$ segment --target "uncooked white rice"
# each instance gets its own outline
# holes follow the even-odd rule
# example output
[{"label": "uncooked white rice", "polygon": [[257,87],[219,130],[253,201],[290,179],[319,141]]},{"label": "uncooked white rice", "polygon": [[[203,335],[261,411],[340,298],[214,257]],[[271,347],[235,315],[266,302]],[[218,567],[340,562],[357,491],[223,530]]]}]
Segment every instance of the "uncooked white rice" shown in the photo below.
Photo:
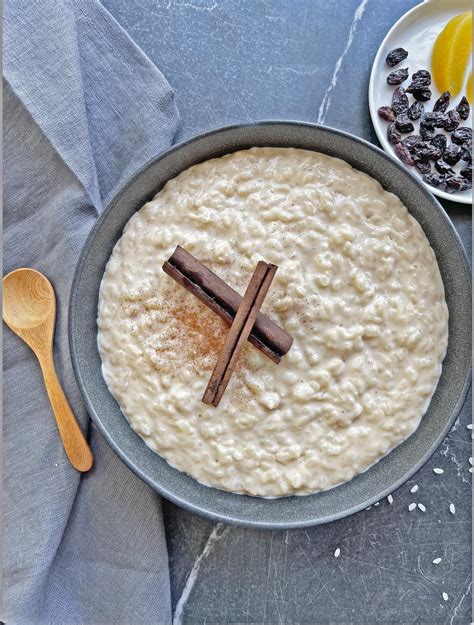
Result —
[{"label": "uncooked white rice", "polygon": [[389,504],[393,504],[393,497],[392,495],[388,495],[387,498],[387,499],[389,503]]},{"label": "uncooked white rice", "polygon": [[340,548],[337,548],[334,553],[334,557],[337,558],[339,557],[341,552]]},{"label": "uncooked white rice", "polygon": [[433,564],[437,565],[438,564],[442,561],[442,558],[438,557],[433,560]]},{"label": "uncooked white rice", "polygon": [[427,511],[426,510],[426,507],[421,503],[418,503],[418,508],[423,512]]},{"label": "uncooked white rice", "polygon": [[443,591],[442,596],[444,600],[444,601],[448,601],[449,597],[447,593],[445,591],[444,593]]},{"label": "uncooked white rice", "polygon": [[410,512],[416,509],[417,505],[416,503],[410,503],[408,507],[408,509]]},{"label": "uncooked white rice", "polygon": [[452,514],[455,514],[455,505],[452,503],[450,503],[449,509]]},{"label": "uncooked white rice", "polygon": [[417,492],[419,487],[418,486],[416,483],[410,490],[410,493],[415,493]]},{"label": "uncooked white rice", "polygon": [[439,475],[444,473],[444,470],[441,468],[434,468],[433,471],[434,473]]}]

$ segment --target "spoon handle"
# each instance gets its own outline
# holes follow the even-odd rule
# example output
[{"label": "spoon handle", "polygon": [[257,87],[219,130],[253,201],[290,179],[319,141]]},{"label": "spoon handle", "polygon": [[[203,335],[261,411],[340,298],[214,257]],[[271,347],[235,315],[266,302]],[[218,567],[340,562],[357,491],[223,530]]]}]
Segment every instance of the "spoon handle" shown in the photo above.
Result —
[{"label": "spoon handle", "polygon": [[79,471],[83,472],[87,471],[92,467],[93,461],[93,455],[72,411],[66,398],[56,373],[52,355],[46,355],[39,358],[45,385],[56,420],[60,436],[62,440],[65,451],[72,465]]}]

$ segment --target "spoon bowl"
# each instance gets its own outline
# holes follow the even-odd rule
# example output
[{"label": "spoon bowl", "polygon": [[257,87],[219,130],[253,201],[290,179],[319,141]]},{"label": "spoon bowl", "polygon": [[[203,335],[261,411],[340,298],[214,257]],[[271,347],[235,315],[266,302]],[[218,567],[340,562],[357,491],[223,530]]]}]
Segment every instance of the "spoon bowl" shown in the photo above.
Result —
[{"label": "spoon bowl", "polygon": [[56,305],[53,287],[47,278],[35,269],[21,268],[10,273],[3,279],[3,317],[8,326],[24,330],[28,330],[39,326],[49,318],[54,317]]}]

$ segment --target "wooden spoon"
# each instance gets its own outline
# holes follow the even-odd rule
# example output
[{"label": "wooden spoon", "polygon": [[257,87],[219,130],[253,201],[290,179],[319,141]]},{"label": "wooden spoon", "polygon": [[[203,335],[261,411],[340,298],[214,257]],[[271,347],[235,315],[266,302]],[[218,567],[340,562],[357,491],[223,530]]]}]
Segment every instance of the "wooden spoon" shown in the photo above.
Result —
[{"label": "wooden spoon", "polygon": [[20,268],[3,277],[3,318],[6,324],[33,350],[40,364],[46,388],[56,420],[60,435],[67,455],[72,465],[79,471],[88,471],[93,463],[93,456],[65,396],[55,370],[53,355],[53,339],[55,326],[56,302],[54,290],[48,279],[38,271],[27,268]]}]

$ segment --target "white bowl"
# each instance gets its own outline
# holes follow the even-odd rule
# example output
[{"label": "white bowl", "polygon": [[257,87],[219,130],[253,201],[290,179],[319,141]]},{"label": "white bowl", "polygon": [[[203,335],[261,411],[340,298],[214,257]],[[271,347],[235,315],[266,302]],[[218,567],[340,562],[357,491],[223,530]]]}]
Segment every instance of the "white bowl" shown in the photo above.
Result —
[{"label": "white bowl", "polygon": [[[404,14],[388,32],[377,53],[372,68],[369,85],[369,107],[373,125],[379,141],[384,150],[399,161],[386,135],[388,123],[380,118],[377,112],[379,107],[390,104],[394,87],[386,84],[386,75],[395,69],[409,67],[410,75],[420,69],[428,69],[431,73],[431,55],[433,45],[438,35],[450,19],[459,14],[472,9],[471,0],[426,0]],[[472,190],[450,194],[442,190],[423,183],[434,194],[438,197],[465,204],[472,204]],[[393,69],[386,65],[385,59],[389,51],[400,46],[409,52],[408,58]],[[425,104],[431,111],[434,103],[441,94],[434,84],[431,84],[432,98]],[[457,104],[465,91],[463,90],[450,104],[450,109]],[[423,176],[413,167],[406,168],[421,180]],[[469,119],[461,123],[472,127],[472,109]],[[400,86],[409,85],[410,78]],[[437,133],[449,134],[442,130],[437,129]],[[414,122],[416,131],[418,122]]]}]

